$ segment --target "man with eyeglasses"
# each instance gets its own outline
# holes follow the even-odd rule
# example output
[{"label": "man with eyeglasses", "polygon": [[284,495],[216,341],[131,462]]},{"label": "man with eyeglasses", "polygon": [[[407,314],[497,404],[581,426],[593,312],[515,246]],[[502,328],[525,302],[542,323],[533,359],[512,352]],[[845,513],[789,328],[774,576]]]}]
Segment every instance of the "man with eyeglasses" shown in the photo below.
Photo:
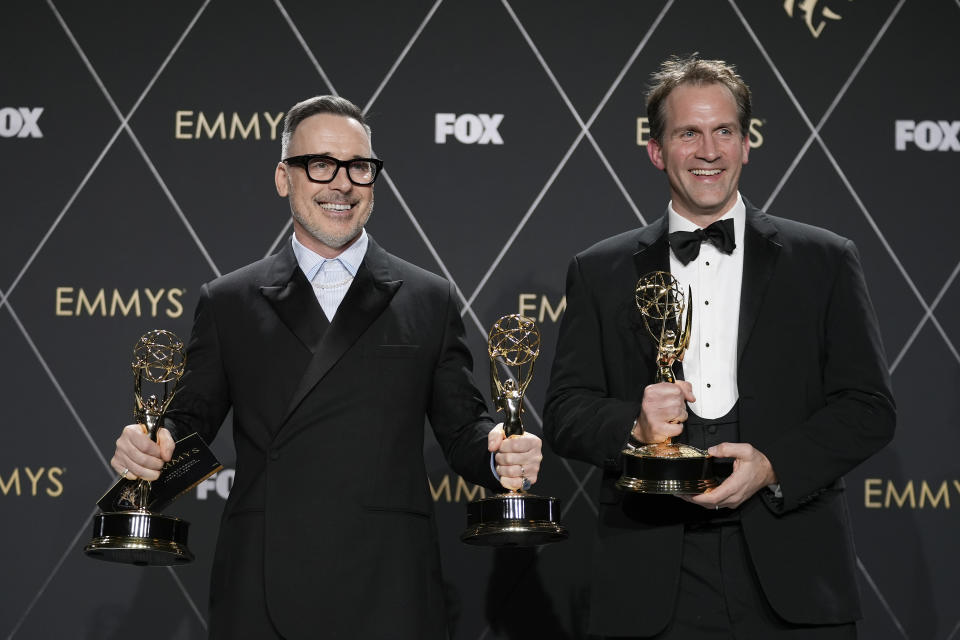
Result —
[{"label": "man with eyeglasses", "polygon": [[174,441],[195,431],[211,442],[231,407],[237,459],[235,480],[223,514],[213,566],[210,597],[211,638],[447,638],[444,594],[433,509],[423,457],[424,417],[428,418],[449,463],[463,478],[491,489],[529,487],[537,478],[541,457],[541,440],[532,434],[504,440],[502,426],[494,425],[472,380],[472,364],[454,291],[447,281],[385,252],[363,228],[374,206],[374,184],[384,164],[373,156],[370,130],[360,109],[340,96],[320,96],[297,103],[286,115],[275,181],[278,194],[289,199],[295,233],[278,253],[203,285],[186,358],[186,371],[156,444],[144,435],[140,424],[124,428],[111,464],[128,478],[154,479],[174,451]]}]

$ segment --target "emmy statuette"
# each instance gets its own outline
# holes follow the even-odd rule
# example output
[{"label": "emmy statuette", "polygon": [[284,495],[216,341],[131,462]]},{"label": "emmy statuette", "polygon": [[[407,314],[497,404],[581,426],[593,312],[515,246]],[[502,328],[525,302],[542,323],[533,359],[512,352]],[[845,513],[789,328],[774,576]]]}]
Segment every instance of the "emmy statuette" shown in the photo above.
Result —
[{"label": "emmy statuette", "polygon": [[[524,478],[523,488],[472,501],[467,507],[467,528],[459,538],[467,544],[501,547],[528,547],[565,540],[569,534],[560,521],[561,512],[559,499],[526,493],[530,483]],[[533,366],[539,354],[540,333],[532,319],[516,314],[500,317],[488,334],[488,353],[490,361],[491,393],[499,411],[504,413],[504,433],[507,438],[522,436],[524,432],[521,418],[524,392],[532,378]],[[505,381],[501,377],[498,366],[502,366],[510,375]]]},{"label": "emmy statuette", "polygon": [[[622,474],[615,485],[622,490],[652,494],[701,494],[718,485],[713,466],[713,458],[707,452],[685,444],[671,443],[668,438],[667,442],[635,446],[629,443],[622,453]],[[635,300],[647,331],[657,345],[657,361],[656,382],[675,382],[672,366],[675,361],[682,361],[684,352],[689,345],[692,315],[692,294],[689,289],[685,296],[676,280],[669,272],[657,271],[645,275],[636,285]]]},{"label": "emmy statuette", "polygon": [[[189,563],[194,557],[187,546],[188,522],[155,512],[170,502],[178,495],[220,468],[219,464],[195,433],[177,442],[173,460],[167,463],[156,481],[120,479],[97,504],[106,512],[94,516],[93,538],[84,548],[86,555],[102,560],[144,566],[163,566]],[[149,436],[155,441],[165,412],[177,390],[177,384],[184,371],[185,359],[183,343],[171,332],[155,329],[142,336],[135,346],[132,367],[135,379],[134,390],[135,405],[134,416],[137,423],[145,425]],[[162,396],[144,394],[144,380],[155,385],[162,385]]]}]

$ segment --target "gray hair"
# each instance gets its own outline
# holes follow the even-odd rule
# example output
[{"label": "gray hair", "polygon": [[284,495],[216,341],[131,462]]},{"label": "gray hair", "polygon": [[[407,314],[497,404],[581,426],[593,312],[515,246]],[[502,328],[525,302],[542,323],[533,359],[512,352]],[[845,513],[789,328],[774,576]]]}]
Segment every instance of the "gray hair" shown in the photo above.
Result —
[{"label": "gray hair", "polygon": [[356,105],[343,97],[332,95],[322,95],[306,99],[296,104],[288,110],[285,117],[281,140],[281,159],[286,157],[291,139],[296,129],[302,121],[311,116],[319,114],[332,114],[357,120],[363,127],[372,144],[372,131],[366,120],[362,110]]}]

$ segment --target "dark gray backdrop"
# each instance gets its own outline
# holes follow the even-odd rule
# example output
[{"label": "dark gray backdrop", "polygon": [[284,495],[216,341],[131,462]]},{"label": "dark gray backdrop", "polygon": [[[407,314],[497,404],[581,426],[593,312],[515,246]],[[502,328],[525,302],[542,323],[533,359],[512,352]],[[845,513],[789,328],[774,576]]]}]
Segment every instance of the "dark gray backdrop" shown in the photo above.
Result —
[{"label": "dark gray backdrop", "polygon": [[[459,288],[479,382],[486,388],[485,330],[499,315],[522,311],[539,319],[545,346],[528,397],[527,427],[536,433],[562,305],[564,270],[570,256],[599,239],[657,218],[667,204],[666,179],[649,165],[640,129],[645,78],[667,54],[695,52],[735,62],[754,91],[753,151],[743,177],[742,193],[774,214],[820,224],[857,241],[880,318],[899,407],[899,430],[893,444],[848,477],[865,613],[863,638],[960,639],[958,408],[960,373],[956,181],[960,171],[960,100],[955,62],[960,51],[960,0],[642,0],[583,3],[547,0],[307,2],[299,0],[138,2],[5,1],[0,26],[0,166],[3,224],[0,234],[0,508],[2,515],[0,632],[11,638],[199,638],[205,636],[208,564],[230,472],[182,498],[167,511],[190,520],[194,565],[175,569],[137,569],[84,558],[95,501],[115,476],[107,463],[132,407],[129,355],[134,341],[149,328],[165,328],[187,337],[200,284],[270,252],[290,235],[288,204],[276,197],[271,176],[280,151],[273,126],[288,106],[309,95],[337,92],[365,107],[373,124],[375,148],[386,164],[369,230],[387,249],[450,278]],[[570,541],[535,551],[494,551],[463,546],[458,540],[471,487],[456,484],[430,435],[426,457],[435,494],[455,639],[581,637],[597,477],[591,468],[547,454],[538,491],[564,500]],[[437,113],[460,117],[460,134],[438,144]],[[230,469],[234,458],[227,428],[213,445]],[[318,460],[315,491],[349,479],[325,477]]]}]

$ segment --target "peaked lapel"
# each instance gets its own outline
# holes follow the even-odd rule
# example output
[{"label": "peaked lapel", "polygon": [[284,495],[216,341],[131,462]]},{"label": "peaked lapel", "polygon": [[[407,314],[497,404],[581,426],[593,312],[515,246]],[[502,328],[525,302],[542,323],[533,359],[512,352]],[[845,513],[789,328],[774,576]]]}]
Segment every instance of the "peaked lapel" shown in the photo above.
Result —
[{"label": "peaked lapel", "polygon": [[667,217],[663,216],[651,224],[641,229],[638,234],[638,249],[633,255],[638,280],[647,274],[654,271],[669,271],[670,267],[669,256],[669,246],[667,232],[668,228]]},{"label": "peaked lapel", "polygon": [[282,433],[290,416],[311,391],[359,338],[370,325],[384,310],[402,284],[402,280],[393,279],[389,265],[389,255],[368,236],[369,242],[365,257],[333,319],[318,346],[298,385],[285,414],[280,432]]},{"label": "peaked lapel", "polygon": [[745,247],[738,332],[737,363],[741,361],[742,355],[756,321],[761,305],[772,275],[782,245],[778,242],[776,226],[766,213],[756,208],[744,199],[747,210],[744,239]]},{"label": "peaked lapel", "polygon": [[329,323],[316,298],[313,288],[299,267],[291,245],[288,241],[282,250],[277,253],[269,272],[267,281],[273,284],[260,286],[261,293],[269,302],[281,320],[312,353],[316,353]]}]

